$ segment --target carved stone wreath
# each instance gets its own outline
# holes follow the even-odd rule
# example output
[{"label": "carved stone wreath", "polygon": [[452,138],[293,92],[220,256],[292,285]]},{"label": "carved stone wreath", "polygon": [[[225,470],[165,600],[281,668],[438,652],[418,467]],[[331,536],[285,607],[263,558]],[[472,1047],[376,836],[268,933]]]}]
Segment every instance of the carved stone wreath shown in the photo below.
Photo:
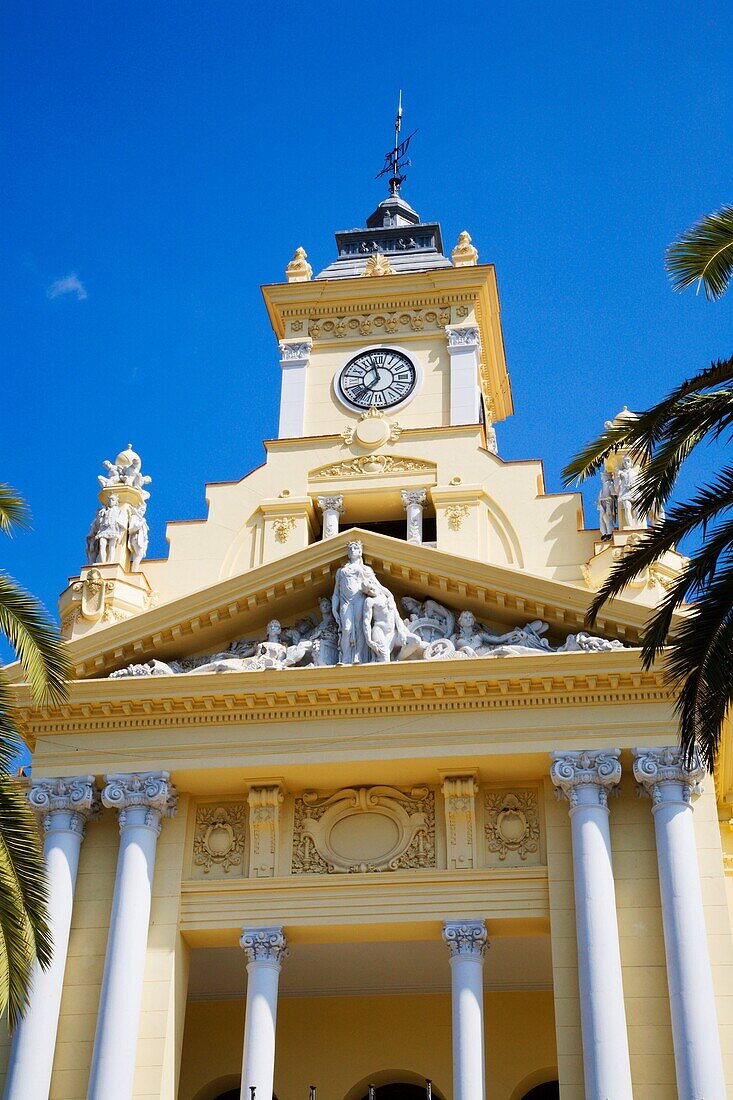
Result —
[{"label": "carved stone wreath", "polygon": [[538,852],[540,834],[536,792],[531,790],[509,791],[496,791],[488,792],[485,797],[485,832],[489,852],[496,853],[500,861],[505,861],[509,853],[515,853],[524,862],[530,854]]},{"label": "carved stone wreath", "polygon": [[244,853],[246,830],[246,807],[242,804],[223,803],[216,805],[204,805],[197,808],[193,847],[194,851],[194,865],[203,868],[203,874],[208,874],[215,865],[226,874],[234,867],[241,867]]},{"label": "carved stone wreath", "polygon": [[292,869],[293,874],[334,873],[364,873],[406,869],[432,868],[436,866],[434,793],[427,788],[417,787],[408,792],[384,785],[341,790],[329,796],[321,797],[315,792],[307,792],[295,800]]}]

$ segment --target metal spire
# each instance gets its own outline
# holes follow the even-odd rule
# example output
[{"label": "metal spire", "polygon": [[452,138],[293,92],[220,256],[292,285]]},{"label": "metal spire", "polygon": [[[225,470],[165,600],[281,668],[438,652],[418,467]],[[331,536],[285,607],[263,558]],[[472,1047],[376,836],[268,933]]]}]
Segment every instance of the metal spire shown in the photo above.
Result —
[{"label": "metal spire", "polygon": [[394,125],[395,134],[394,139],[394,147],[385,156],[385,165],[375,178],[378,179],[390,172],[391,174],[389,179],[390,195],[395,196],[399,194],[401,184],[407,179],[403,169],[411,165],[411,161],[405,157],[409,145],[417,130],[413,131],[407,138],[400,142],[400,135],[402,123],[402,94],[401,89],[399,93],[398,107]]}]

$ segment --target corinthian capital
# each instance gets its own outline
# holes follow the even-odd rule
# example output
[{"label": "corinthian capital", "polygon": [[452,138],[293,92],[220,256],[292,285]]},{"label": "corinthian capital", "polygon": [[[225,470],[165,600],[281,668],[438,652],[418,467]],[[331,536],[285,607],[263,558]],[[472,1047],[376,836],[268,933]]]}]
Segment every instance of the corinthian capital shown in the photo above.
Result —
[{"label": "corinthian capital", "polygon": [[308,360],[312,346],[312,340],[306,339],[293,342],[291,341],[280,341],[279,346],[281,354],[281,362],[301,361]]},{"label": "corinthian capital", "polygon": [[637,748],[633,750],[634,759],[633,772],[641,792],[649,795],[655,805],[664,801],[675,801],[680,799],[686,803],[690,802],[693,794],[700,792],[705,770],[696,751],[690,766],[685,763],[684,754],[677,746],[657,748]]},{"label": "corinthian capital", "polygon": [[447,345],[449,349],[460,347],[470,347],[477,346],[480,340],[478,327],[472,326],[447,326],[445,330],[447,339]]},{"label": "corinthian capital", "polygon": [[427,499],[427,489],[415,489],[413,490],[401,490],[401,497],[403,505],[406,509],[411,505],[417,505],[421,507],[425,506]]},{"label": "corinthian capital", "polygon": [[462,956],[472,956],[482,959],[488,946],[488,937],[485,923],[481,920],[467,920],[465,921],[446,921],[443,930],[443,939],[450,952],[451,957]]},{"label": "corinthian capital", "polygon": [[578,751],[552,753],[553,763],[550,770],[550,778],[560,794],[567,798],[572,809],[582,804],[607,806],[608,792],[616,788],[621,779],[622,771],[619,760],[620,750],[615,749]]},{"label": "corinthian capital", "polygon": [[244,929],[240,941],[240,945],[246,953],[248,964],[260,962],[280,965],[281,961],[288,955],[287,941],[281,926]]},{"label": "corinthian capital", "polygon": [[32,779],[27,794],[27,799],[31,807],[39,814],[45,831],[66,830],[83,834],[84,826],[87,819],[99,810],[99,795],[95,785],[95,777],[90,775],[68,777]]},{"label": "corinthian capital", "polygon": [[[169,772],[165,771],[154,772],[122,774],[109,774],[105,776],[105,786],[102,792],[102,803],[106,807],[118,810],[120,831],[124,830],[127,825],[144,825],[159,831],[161,818],[175,814],[178,793],[170,782]],[[135,809],[144,813],[131,814]]]},{"label": "corinthian capital", "polygon": [[335,512],[339,515],[343,515],[345,511],[343,504],[343,495],[336,495],[332,496],[319,496],[317,499],[318,506],[324,513],[330,511]]}]

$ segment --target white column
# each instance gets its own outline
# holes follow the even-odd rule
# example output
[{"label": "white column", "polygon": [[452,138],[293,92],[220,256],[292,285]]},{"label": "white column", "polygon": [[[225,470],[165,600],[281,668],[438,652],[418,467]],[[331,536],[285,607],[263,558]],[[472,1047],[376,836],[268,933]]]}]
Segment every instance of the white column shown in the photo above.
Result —
[{"label": "white column", "polygon": [[300,438],[304,435],[306,383],[306,374],[313,342],[307,338],[299,341],[280,341],[279,346],[281,354],[281,395],[278,438]]},{"label": "white column", "polygon": [[621,777],[619,749],[585,752],[552,753],[551,780],[570,803],[581,1020],[586,1100],[631,1100],[632,1091],[609,826],[608,791],[617,787]]},{"label": "white column", "polygon": [[37,962],[33,968],[30,1004],[14,1035],[4,1094],[5,1100],[47,1100],[49,1095],[71,922],[79,855],[86,821],[98,808],[98,796],[92,775],[32,780],[27,795],[30,805],[39,813],[45,833],[44,849],[49,895],[49,922],[53,940],[53,953],[50,967],[43,971]]},{"label": "white column", "polygon": [[166,771],[143,773],[106,775],[102,797],[103,806],[119,810],[120,843],[102,987],[100,998],[88,1094],[88,1100],[129,1100],[132,1096],[147,944],[155,855],[162,817],[175,813],[176,794]]},{"label": "white column", "polygon": [[246,954],[248,975],[241,1087],[241,1100],[250,1100],[250,1086],[256,1086],[256,1100],[272,1100],[274,1079],[276,1022],[279,977],[282,960],[287,954],[287,942],[281,927],[244,928],[240,943]]},{"label": "white column", "polygon": [[401,496],[403,505],[406,510],[407,528],[407,543],[421,544],[423,540],[423,512],[427,498],[427,492],[424,488],[415,490],[401,490]]},{"label": "white column", "polygon": [[478,328],[474,326],[448,327],[446,329],[447,346],[450,359],[450,425],[475,424],[480,423],[480,393],[479,380],[480,358],[480,340]]},{"label": "white column", "polygon": [[450,952],[452,1003],[453,1093],[453,1100],[485,1100],[484,1022],[483,1017],[483,961],[488,942],[486,927],[482,920],[445,921],[442,937]]},{"label": "white column", "polygon": [[343,495],[337,495],[333,496],[318,496],[317,501],[318,505],[323,514],[322,535],[323,540],[333,537],[338,534],[339,528],[339,519],[345,512],[343,505]]},{"label": "white column", "polygon": [[705,773],[697,756],[691,768],[685,767],[683,755],[676,746],[656,749],[634,749],[634,775],[642,790],[651,797],[655,829],[677,1084],[680,1100],[725,1100],[726,1092],[700,882],[691,799]]}]

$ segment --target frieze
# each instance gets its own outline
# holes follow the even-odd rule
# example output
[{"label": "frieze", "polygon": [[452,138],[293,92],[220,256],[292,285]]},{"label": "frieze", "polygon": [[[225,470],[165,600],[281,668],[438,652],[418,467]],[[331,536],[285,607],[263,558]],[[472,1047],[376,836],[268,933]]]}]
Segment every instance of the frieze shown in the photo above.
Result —
[{"label": "frieze", "polygon": [[317,792],[307,792],[295,799],[291,872],[296,874],[371,873],[436,867],[434,793],[426,787],[415,787],[408,791],[386,786],[341,789],[331,795],[319,796]]},{"label": "frieze", "polygon": [[320,467],[309,472],[309,480],[326,480],[343,478],[362,477],[384,474],[433,473],[436,469],[435,464],[418,459],[381,454],[370,454]]},{"label": "frieze", "polygon": [[193,852],[194,875],[212,877],[219,877],[217,872],[227,876],[233,870],[243,873],[246,832],[247,809],[244,803],[221,802],[198,805],[196,812]]},{"label": "frieze", "polygon": [[321,339],[326,338],[341,339],[349,335],[360,335],[365,336],[381,332],[391,334],[408,331],[421,332],[427,329],[441,330],[451,323],[451,309],[446,306],[437,309],[415,310],[397,312],[370,314],[362,314],[357,316],[328,318],[313,318],[309,321],[308,332],[311,339]]}]

